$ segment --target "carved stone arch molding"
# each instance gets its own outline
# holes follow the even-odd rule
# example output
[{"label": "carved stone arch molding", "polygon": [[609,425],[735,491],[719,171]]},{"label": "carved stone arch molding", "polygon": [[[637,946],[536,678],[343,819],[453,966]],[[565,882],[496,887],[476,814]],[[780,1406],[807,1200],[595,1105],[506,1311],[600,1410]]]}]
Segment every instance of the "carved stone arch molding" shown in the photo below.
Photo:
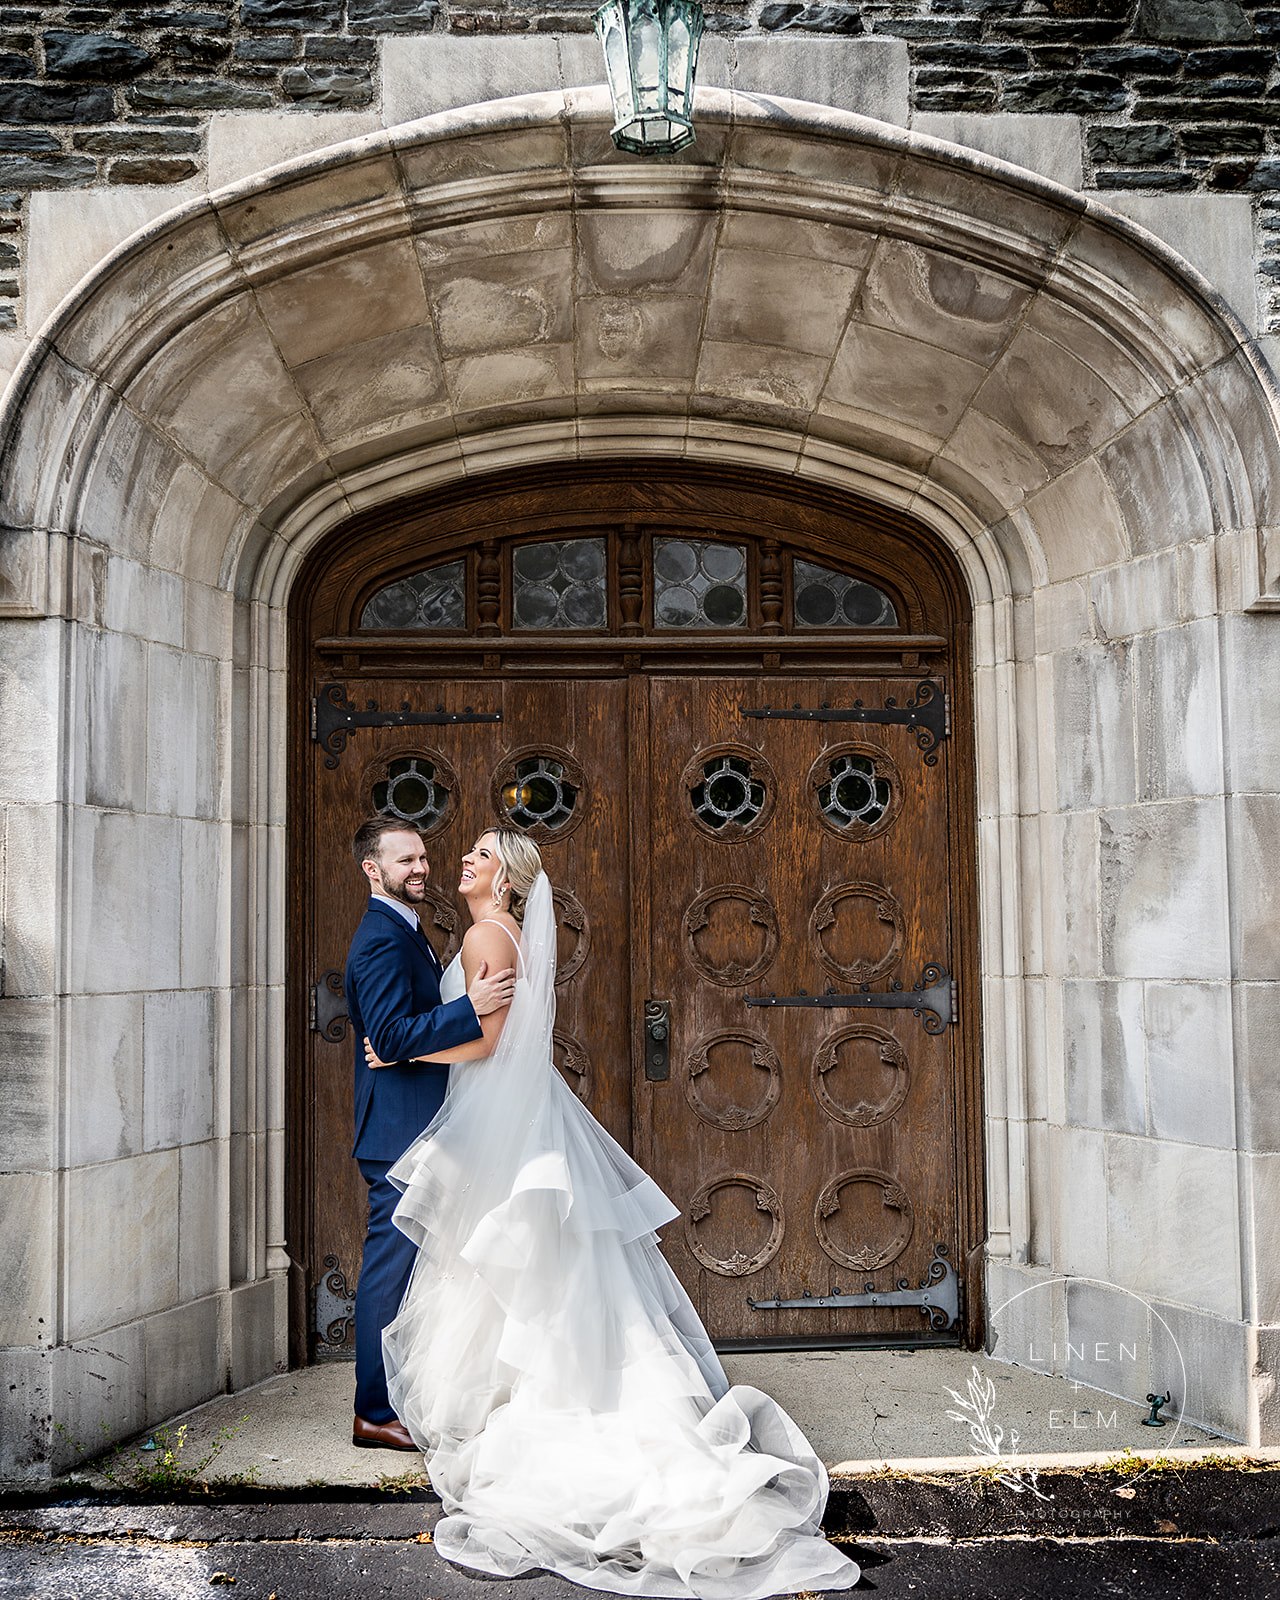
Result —
[{"label": "carved stone arch molding", "polygon": [[[197,581],[283,599],[302,550],[353,511],[456,476],[568,453],[720,456],[731,437],[738,459],[856,488],[882,484],[950,534],[978,598],[1107,564],[1138,548],[1120,518],[1074,517],[1053,485],[1142,419],[1133,442],[1165,453],[1173,521],[1260,531],[1247,601],[1280,602],[1280,558],[1267,549],[1266,484],[1280,464],[1274,413],[1242,327],[1169,248],[1093,201],[993,159],[826,108],[700,89],[698,143],[678,161],[656,169],[619,159],[606,140],[611,108],[602,89],[538,95],[443,114],[301,158],[182,206],[121,246],[72,295],[34,343],[9,392],[0,434],[9,614],[47,611],[62,561],[47,535],[65,530]],[[706,298],[705,333],[682,337],[671,318]],[[803,310],[793,294],[798,262],[817,295]],[[622,238],[650,241],[652,257],[621,247]],[[757,327],[738,313],[748,298],[765,320]],[[832,362],[824,383],[800,371]],[[767,225],[768,257],[751,248]],[[810,215],[827,226],[815,247]],[[656,420],[680,418],[678,438]]]}]

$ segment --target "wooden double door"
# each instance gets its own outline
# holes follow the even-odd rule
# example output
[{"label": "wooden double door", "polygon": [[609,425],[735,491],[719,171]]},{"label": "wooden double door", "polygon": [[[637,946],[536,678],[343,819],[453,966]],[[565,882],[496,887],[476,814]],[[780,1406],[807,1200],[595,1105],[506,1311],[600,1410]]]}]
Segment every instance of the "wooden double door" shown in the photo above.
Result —
[{"label": "wooden double door", "polygon": [[[917,590],[853,555],[762,539],[759,521],[660,516],[652,529],[593,507],[589,518],[497,522],[490,550],[414,547],[384,579],[351,577],[327,604],[345,604],[346,630],[311,635],[307,669],[311,726],[296,751],[307,829],[294,857],[307,891],[295,989],[292,1231],[313,1355],[344,1349],[361,1242],[363,1189],[349,1156],[352,1046],[337,978],[365,896],[345,842],[368,810],[400,815],[425,831],[433,875],[423,923],[446,960],[456,948],[466,913],[456,895],[459,860],[485,826],[510,821],[537,840],[554,887],[560,925],[555,1060],[571,1087],[682,1209],[662,1248],[720,1344],[961,1342],[978,1331],[967,1261],[981,1237],[966,836],[966,744],[957,735],[957,630],[931,630]],[[695,584],[663,612],[662,561],[679,578],[681,542],[715,575],[732,563],[703,558],[720,546],[744,553],[736,602]],[[520,628],[520,564],[546,579],[554,555],[563,568],[552,628]],[[605,594],[563,602],[594,561],[568,547],[592,540]],[[776,572],[777,615],[760,614]],[[564,627],[564,611],[604,626]],[[877,624],[849,622],[872,611],[885,598]],[[493,613],[476,612],[486,579]],[[627,586],[641,602],[618,615]]]}]

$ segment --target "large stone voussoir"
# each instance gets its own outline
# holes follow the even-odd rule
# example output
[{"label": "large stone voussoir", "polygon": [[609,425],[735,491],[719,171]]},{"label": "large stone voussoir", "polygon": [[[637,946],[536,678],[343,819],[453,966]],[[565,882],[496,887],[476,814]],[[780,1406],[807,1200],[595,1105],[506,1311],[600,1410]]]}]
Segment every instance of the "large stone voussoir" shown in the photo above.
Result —
[{"label": "large stone voussoir", "polygon": [[[223,485],[238,495],[253,495],[253,470],[243,459],[266,446],[268,433],[302,421],[299,396],[250,295],[240,295],[223,301],[190,325],[182,341],[173,341],[154,357],[132,385],[130,402],[158,428],[172,436]],[[275,475],[265,468],[257,477]]]},{"label": "large stone voussoir", "polygon": [[440,422],[443,432],[449,432],[450,406],[434,332],[429,323],[343,347],[296,368],[293,374],[323,440],[338,453],[399,436],[408,430]]},{"label": "large stone voussoir", "polygon": [[976,405],[1032,448],[1052,474],[1065,470],[1094,451],[1129,420],[1131,413],[1117,394],[1097,374],[1060,345],[1029,328],[1021,328],[978,392]]},{"label": "large stone voussoir", "polygon": [[[513,213],[497,217],[479,216],[464,222],[451,221],[430,226],[420,226],[412,237],[425,274],[439,276],[462,264],[508,254],[571,249],[574,242],[575,218],[567,206],[563,209]],[[575,222],[580,232],[589,219],[580,216]]]},{"label": "large stone voussoir", "polygon": [[262,181],[241,183],[214,195],[212,201],[241,266],[251,275],[272,272],[281,253],[295,265],[303,265],[309,253],[320,259],[331,255],[346,230],[367,239],[366,229],[373,218],[382,219],[384,226],[407,227],[399,171],[384,134],[370,134],[339,147],[294,162]]},{"label": "large stone voussoir", "polygon": [[810,261],[802,277],[797,275],[794,264],[783,255],[744,250],[720,250],[712,276],[706,324],[707,338],[768,345],[830,358],[845,326],[862,274],[832,262]]},{"label": "large stone voussoir", "polygon": [[418,261],[410,241],[402,238],[330,258],[257,288],[257,302],[285,362],[292,367],[378,336],[416,327],[430,319]]},{"label": "large stone voussoir", "polygon": [[1163,393],[1164,381],[1154,364],[1139,358],[1115,329],[1101,325],[1087,302],[1058,291],[1060,283],[1054,281],[1036,296],[1027,313],[1024,325],[1067,352],[1091,371],[1119,401],[1127,415],[1138,415],[1157,402]]},{"label": "large stone voussoir", "polygon": [[101,423],[100,445],[90,457],[78,496],[77,533],[137,562],[145,562],[150,533],[183,457],[171,440],[122,401],[111,405]]},{"label": "large stone voussoir", "polygon": [[862,317],[869,323],[926,342],[974,362],[991,363],[1003,349],[1030,299],[1031,291],[1024,283],[996,274],[947,252],[929,249],[909,240],[883,237],[878,242],[860,295]]},{"label": "large stone voussoir", "polygon": [[922,340],[853,322],[847,330],[833,362],[824,391],[824,401],[879,413],[892,420],[900,421],[922,434],[945,439],[959,420],[985,377],[985,368]]},{"label": "large stone voussoir", "polygon": [[423,134],[423,124],[410,124],[393,132],[392,139],[408,202],[415,219],[427,220],[448,197],[449,186],[488,180],[517,194],[535,180],[568,195],[570,183],[568,131],[556,118],[563,113],[564,101],[560,95],[538,95],[512,103],[515,128],[478,132],[465,115],[446,112],[430,120],[431,135]]},{"label": "large stone voussoir", "polygon": [[674,293],[703,295],[706,287],[718,220],[713,213],[694,211],[597,211],[584,212],[577,218],[578,272],[579,293]]},{"label": "large stone voussoir", "polygon": [[587,389],[633,389],[638,382],[649,386],[656,382],[687,391],[691,385],[697,357],[702,300],[693,296],[620,294],[580,297],[577,307],[577,366],[580,383]]},{"label": "large stone voussoir", "polygon": [[[1193,435],[1187,419],[1175,401],[1165,401],[1139,416],[1103,447],[1098,458],[1116,499],[1134,552],[1139,554],[1157,550],[1179,541],[1206,537],[1215,527],[1215,512],[1203,466],[1196,453]],[[1226,508],[1222,508],[1216,525],[1227,525]]]},{"label": "large stone voussoir", "polygon": [[761,420],[774,413],[785,423],[787,413],[802,419],[814,408],[826,373],[826,362],[819,356],[766,345],[754,345],[747,341],[718,341],[708,338],[702,344],[695,389],[698,398],[716,397],[750,402],[761,407]]},{"label": "large stone voussoir", "polygon": [[1058,270],[1072,279],[1080,296],[1092,297],[1100,311],[1144,330],[1149,358],[1163,360],[1170,387],[1225,357],[1236,345],[1232,329],[1218,311],[1197,294],[1188,294],[1176,275],[1183,267],[1171,250],[1142,229],[1095,202],[1088,202],[1091,215],[1074,231],[1061,256]]},{"label": "large stone voussoir", "polygon": [[488,262],[473,262],[451,274],[443,284],[431,279],[429,286],[442,353],[446,359],[500,350],[525,351],[530,347],[559,344],[572,337],[572,258],[567,251],[498,257]]}]

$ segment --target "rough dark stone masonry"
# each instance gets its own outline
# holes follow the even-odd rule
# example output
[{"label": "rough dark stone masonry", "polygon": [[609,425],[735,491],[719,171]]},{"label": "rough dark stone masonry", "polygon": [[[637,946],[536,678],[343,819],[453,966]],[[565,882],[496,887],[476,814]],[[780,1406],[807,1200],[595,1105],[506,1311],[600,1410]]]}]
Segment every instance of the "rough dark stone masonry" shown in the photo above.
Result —
[{"label": "rough dark stone masonry", "polygon": [[[845,4],[798,0],[707,0],[707,29],[735,35],[786,31],[834,35],[892,35],[908,42],[912,72],[912,105],[919,111],[1074,113],[1084,122],[1086,183],[1096,188],[1243,191],[1255,196],[1260,273],[1271,328],[1280,321],[1280,0],[869,0]],[[539,0],[136,0],[129,4],[0,5],[0,327],[19,327],[21,299],[20,237],[26,195],[35,188],[176,183],[200,171],[209,112],[238,109],[366,107],[377,99],[378,38],[390,34],[590,31],[593,5]]]}]

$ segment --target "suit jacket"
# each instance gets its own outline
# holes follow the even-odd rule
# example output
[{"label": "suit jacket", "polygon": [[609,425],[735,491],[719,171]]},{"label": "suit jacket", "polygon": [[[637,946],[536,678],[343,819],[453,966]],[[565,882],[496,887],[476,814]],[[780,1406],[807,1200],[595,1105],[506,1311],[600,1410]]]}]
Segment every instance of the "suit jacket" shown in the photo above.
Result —
[{"label": "suit jacket", "polygon": [[[448,1065],[412,1061],[414,1055],[431,1054],[481,1038],[483,1031],[467,996],[442,1004],[440,992],[441,965],[426,938],[391,907],[372,898],[350,946],[345,973],[345,993],[354,1035],[355,1107],[353,1157],[388,1164],[398,1159],[438,1112],[447,1086]],[[369,1068],[364,1053],[365,1034],[385,1067]]]}]

